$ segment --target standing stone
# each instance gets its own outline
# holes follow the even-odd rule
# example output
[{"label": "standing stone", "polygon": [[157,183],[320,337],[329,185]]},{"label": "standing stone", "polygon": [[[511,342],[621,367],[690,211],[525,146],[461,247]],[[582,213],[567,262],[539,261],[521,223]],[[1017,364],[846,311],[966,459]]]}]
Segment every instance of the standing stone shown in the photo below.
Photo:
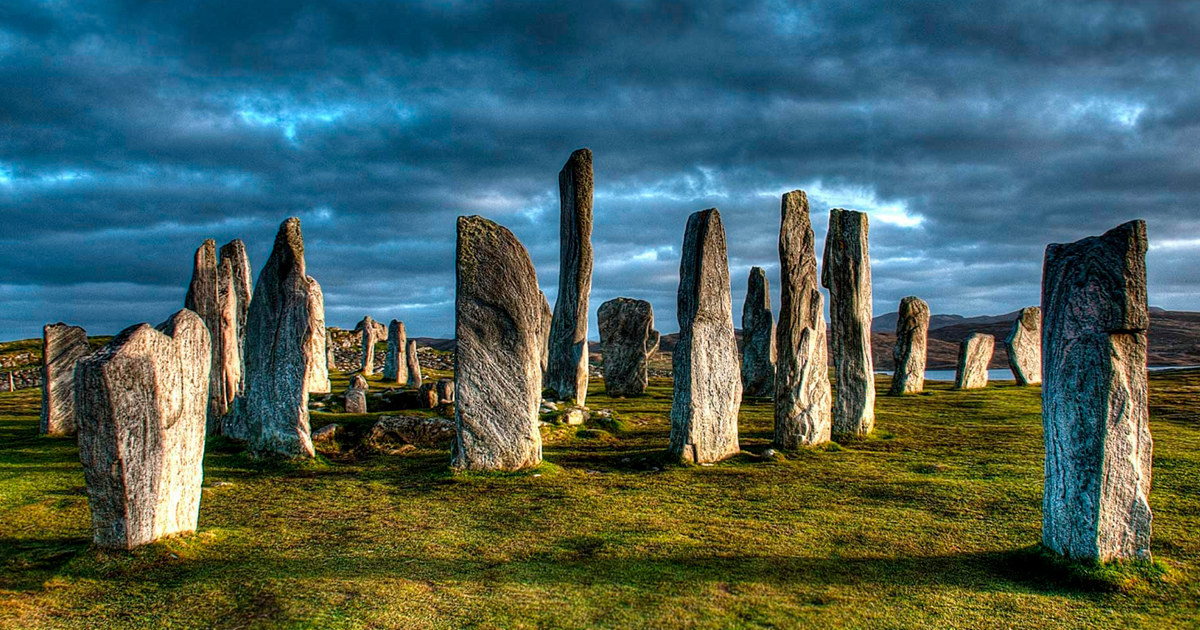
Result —
[{"label": "standing stone", "polygon": [[407,365],[406,350],[408,342],[404,323],[393,319],[389,324],[387,344],[383,374],[384,381],[399,381],[402,367],[407,374]]},{"label": "standing stone", "polygon": [[220,351],[222,316],[218,293],[219,289],[218,266],[215,241],[207,238],[195,252],[192,278],[185,298],[184,307],[198,314],[207,327],[212,340],[211,345],[214,352],[210,360],[210,382],[208,390],[209,398],[207,416],[208,430],[215,434],[219,432],[219,424],[228,409],[224,401],[224,368]]},{"label": "standing stone", "polygon": [[830,292],[831,346],[837,377],[837,385],[833,406],[832,433],[836,435],[864,436],[870,433],[874,425],[874,411],[875,391],[871,342],[872,298],[867,215],[860,212],[832,208],[822,264],[822,283]]},{"label": "standing stone", "polygon": [[[74,386],[76,365],[88,352],[89,347],[86,332],[83,328],[60,323],[44,325],[43,332],[42,402],[40,422],[40,434],[69,435],[75,434],[77,428]],[[9,391],[15,391],[11,371],[9,377]]]},{"label": "standing stone", "polygon": [[325,334],[326,352],[326,364],[327,372],[338,369],[337,366],[335,347],[332,337],[327,327]]},{"label": "standing stone", "polygon": [[692,214],[687,225],[682,252],[678,298],[679,337],[673,353],[674,396],[671,414],[670,452],[684,461],[709,464],[739,452],[738,419],[742,390],[738,364],[738,353],[733,323],[725,234],[718,209],[713,208]]},{"label": "standing stone", "polygon": [[365,378],[360,374],[356,374],[352,378],[345,393],[345,409],[346,413],[350,413],[363,414],[367,413],[367,407],[366,394],[369,389],[369,385]]},{"label": "standing stone", "polygon": [[434,409],[440,404],[440,400],[435,383],[423,383],[417,390],[417,408],[424,409]]},{"label": "standing stone", "polygon": [[648,384],[648,360],[659,349],[660,333],[654,329],[653,309],[648,301],[619,297],[602,304],[597,312],[599,328],[605,391],[610,396],[637,396],[643,394]]},{"label": "standing stone", "polygon": [[307,392],[312,393],[328,393],[332,391],[329,375],[326,328],[325,324],[323,292],[318,282],[309,276],[307,280],[309,288],[308,295],[308,351],[306,355],[308,362],[306,374]]},{"label": "standing stone", "polygon": [[313,362],[314,338],[324,339],[324,330],[312,331],[317,314],[309,312],[317,303],[312,294],[317,284],[305,274],[304,248],[299,219],[292,216],[281,224],[271,255],[259,275],[248,314],[246,332],[246,391],[243,404],[238,408],[239,422],[252,451],[257,454],[275,453],[295,457],[312,457],[314,453],[311,441],[308,408],[308,380]]},{"label": "standing stone", "polygon": [[558,291],[551,325],[545,388],[553,391],[557,398],[581,406],[585,404],[588,381],[588,315],[593,259],[591,240],[593,205],[593,181],[592,154],[587,148],[574,151],[559,174],[560,200],[560,259]]},{"label": "standing stone", "polygon": [[406,353],[407,371],[407,386],[411,388],[419,388],[422,384],[422,376],[416,339],[408,340]]},{"label": "standing stone", "polygon": [[436,388],[439,404],[451,404],[455,402],[455,388],[453,379],[447,378],[440,378],[436,384]]},{"label": "standing stone", "polygon": [[452,467],[458,470],[514,470],[539,465],[543,455],[538,419],[542,380],[539,365],[543,350],[541,302],[536,273],[527,251],[510,231],[480,216],[459,217],[457,224],[456,341],[455,366],[456,390],[456,434],[452,449]]},{"label": "standing stone", "polygon": [[11,370],[8,373],[8,392],[15,392],[15,387],[14,374]]},{"label": "standing stone", "polygon": [[776,356],[774,333],[774,321],[771,311],[769,284],[764,270],[759,267],[753,267],[750,273],[742,317],[743,342],[741,372],[744,395],[760,397],[772,396],[774,387]]},{"label": "standing stone", "polygon": [[356,327],[356,329],[361,329],[362,349],[362,373],[369,375],[374,373],[374,364],[375,346],[378,340],[375,324],[374,320],[368,314]]},{"label": "standing stone", "polygon": [[1041,367],[1041,309],[1037,307],[1027,307],[1022,309],[1005,341],[1009,364],[1018,385],[1024,386],[1034,384],[1040,384],[1042,380]]},{"label": "standing stone", "polygon": [[244,242],[238,238],[220,247],[219,255],[220,265],[229,262],[232,282],[232,289],[236,303],[236,331],[238,364],[241,375],[238,385],[237,395],[244,391],[244,351],[245,329],[248,311],[252,296],[252,272]]},{"label": "standing stone", "polygon": [[994,336],[981,333],[973,333],[961,341],[957,365],[955,389],[970,389],[987,387],[988,379],[988,366],[992,358],[994,350]]},{"label": "standing stone", "polygon": [[889,394],[895,396],[911,393],[923,393],[924,375],[927,357],[927,344],[930,319],[930,311],[926,302],[914,296],[909,296],[902,299],[899,305],[896,328],[896,339],[893,355],[895,369]]},{"label": "standing stone", "polygon": [[1045,457],[1043,505],[1043,545],[1074,559],[1098,561],[1150,559],[1151,512],[1147,498],[1151,489],[1152,445],[1148,416],[1147,379],[1147,334],[1149,327],[1145,256],[1148,246],[1145,222],[1131,221],[1103,234],[1068,244],[1051,244],[1046,249],[1042,290],[1042,357]]},{"label": "standing stone", "polygon": [[831,433],[831,412],[832,398],[828,367],[824,299],[818,287],[814,234],[811,225],[807,197],[803,191],[797,190],[782,195],[779,246],[781,285],[781,304],[777,331],[777,352],[774,421],[774,441],[778,447],[789,449],[829,442]]},{"label": "standing stone", "polygon": [[540,360],[540,369],[543,376],[543,388],[545,381],[545,377],[548,367],[548,357],[550,333],[553,316],[553,311],[544,292],[541,292],[541,319],[539,336],[542,346]]},{"label": "standing stone", "polygon": [[202,468],[212,350],[206,323],[193,311],[181,310],[156,329],[144,323],[123,330],[105,347],[79,362],[75,387],[79,424],[79,449],[91,509],[94,541],[100,547],[128,549],[168,536],[196,531],[203,473]]},{"label": "standing stone", "polygon": [[231,407],[236,396],[243,390],[243,365],[239,348],[237,311],[238,307],[233,265],[231,259],[223,258],[218,262],[218,273],[217,310],[219,317],[219,323],[216,330],[210,330],[213,347],[213,369],[218,370],[217,377],[219,384],[218,396],[214,397],[210,395],[210,403],[215,397],[217,418],[214,422],[211,415],[207,433],[213,435],[223,432],[222,420]]}]

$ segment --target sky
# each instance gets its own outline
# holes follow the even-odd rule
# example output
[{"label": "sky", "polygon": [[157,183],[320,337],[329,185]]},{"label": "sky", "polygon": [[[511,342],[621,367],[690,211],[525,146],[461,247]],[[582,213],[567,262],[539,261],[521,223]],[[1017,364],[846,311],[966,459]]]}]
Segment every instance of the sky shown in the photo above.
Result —
[{"label": "sky", "polygon": [[618,295],[651,300],[660,331],[675,332],[679,256],[688,214],[719,207],[727,233],[736,325],[752,265],[766,268],[777,309],[779,196],[796,188],[807,190],[820,255],[830,207],[868,212],[875,314],[889,313],[906,294],[924,297],[934,313],[999,314],[1037,303],[1045,245],[1077,240],[1139,217],[1148,223],[1150,302],[1167,309],[1200,310],[1200,3],[1171,0],[947,3],[943,1],[709,2],[278,2],[81,2],[5,0],[0,8],[0,339],[37,337],[46,322],[66,321],[106,335],[140,321],[161,322],[182,306],[195,250],[205,238],[245,240],[256,277],[279,225],[288,215],[301,217],[309,273],[323,286],[328,324],[350,328],[364,316],[405,321],[410,336],[453,336],[455,217],[479,213],[510,228],[527,247],[552,304],[558,277],[558,171],[575,148],[591,148],[595,171],[591,337],[599,304]]}]

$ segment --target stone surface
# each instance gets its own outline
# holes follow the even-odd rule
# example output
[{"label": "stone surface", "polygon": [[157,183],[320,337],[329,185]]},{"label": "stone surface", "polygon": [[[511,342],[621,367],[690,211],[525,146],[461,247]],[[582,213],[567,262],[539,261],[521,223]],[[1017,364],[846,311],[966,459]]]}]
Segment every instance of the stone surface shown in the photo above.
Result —
[{"label": "stone surface", "polygon": [[994,337],[988,334],[980,333],[973,333],[961,341],[956,374],[955,389],[970,389],[986,387],[988,380],[988,367],[994,352]]},{"label": "stone surface", "polygon": [[369,382],[360,374],[354,374],[349,381],[349,388],[365,391],[369,391]]},{"label": "stone surface", "polygon": [[542,382],[540,363],[543,352],[541,295],[529,253],[510,231],[480,216],[460,217],[457,224],[456,345],[455,367],[456,391],[456,434],[452,449],[452,467],[461,470],[516,470],[541,463],[542,447],[537,414]]},{"label": "stone surface", "polygon": [[551,325],[545,385],[559,400],[572,401],[582,406],[585,402],[588,382],[588,315],[593,259],[591,239],[593,206],[593,172],[591,151],[585,148],[573,152],[559,174],[560,202],[560,259],[558,289]]},{"label": "stone surface", "polygon": [[207,416],[208,430],[214,434],[219,432],[218,427],[228,408],[224,394],[222,354],[222,306],[219,301],[219,282],[216,246],[214,239],[206,239],[195,252],[192,278],[185,296],[184,307],[198,314],[207,327],[211,337],[213,354],[210,358],[210,382],[208,390],[208,407]]},{"label": "stone surface", "polygon": [[337,369],[337,362],[336,351],[332,335],[327,328],[326,331],[326,360],[327,372]]},{"label": "stone surface", "polygon": [[417,388],[421,387],[423,381],[417,343],[415,339],[408,340],[406,354],[407,374],[406,381],[406,385],[411,388]]},{"label": "stone surface", "polygon": [[311,312],[315,283],[305,273],[304,248],[299,219],[292,217],[281,224],[270,256],[259,275],[248,313],[246,331],[246,391],[237,408],[237,429],[232,434],[247,440],[253,454],[275,453],[293,457],[312,457],[314,453],[311,442],[308,410],[309,372],[313,362],[314,338],[324,339],[324,330],[312,331],[316,318]]},{"label": "stone surface", "polygon": [[384,364],[383,377],[386,381],[395,382],[400,380],[401,370],[407,375],[408,364],[406,355],[408,340],[404,323],[394,319],[390,322],[388,330],[387,347]]},{"label": "stone surface", "polygon": [[930,311],[926,302],[914,296],[909,296],[902,299],[899,305],[896,329],[896,341],[893,353],[895,368],[889,395],[898,395],[923,392],[924,374],[926,365]]},{"label": "stone surface", "polygon": [[586,409],[578,407],[570,407],[561,417],[562,423],[568,425],[582,425],[588,418],[588,413]]},{"label": "stone surface", "polygon": [[306,343],[308,347],[306,354],[307,363],[306,370],[306,388],[309,393],[328,393],[332,391],[329,374],[327,343],[324,310],[323,292],[316,280],[308,276],[308,335]]},{"label": "stone surface", "polygon": [[367,401],[366,397],[367,391],[362,389],[358,389],[351,386],[345,392],[345,413],[363,414],[367,413]]},{"label": "stone surface", "polygon": [[744,396],[767,397],[773,395],[774,387],[776,356],[774,320],[771,310],[769,283],[764,270],[760,267],[752,267],[748,280],[747,293],[742,312],[742,328],[743,334],[741,374]]},{"label": "stone surface", "polygon": [[619,297],[602,304],[597,313],[605,391],[610,396],[636,396],[644,393],[648,383],[648,362],[659,347],[660,335],[654,328],[653,308],[648,301]]},{"label": "stone surface", "polygon": [[[74,386],[76,364],[90,351],[85,329],[60,323],[43,326],[42,404],[39,429],[41,434],[60,435],[75,434],[77,425]],[[11,372],[9,372],[9,391],[15,391]]]},{"label": "stone surface", "polygon": [[835,365],[837,386],[832,411],[832,435],[867,435],[873,430],[875,391],[871,342],[872,292],[868,238],[868,219],[865,213],[834,208],[831,212],[822,263],[822,283],[830,292],[830,347]]},{"label": "stone surface", "polygon": [[377,447],[398,443],[424,448],[443,448],[454,441],[456,433],[455,422],[446,418],[415,416],[381,416],[370,432],[367,441]]},{"label": "stone surface", "polygon": [[777,446],[788,449],[828,442],[831,434],[831,414],[832,396],[827,363],[827,337],[824,313],[824,300],[818,286],[814,235],[811,225],[807,197],[803,191],[797,190],[782,195],[779,241],[780,273],[781,278],[779,319],[776,329],[776,349],[777,353],[774,416],[774,440]]},{"label": "stone surface", "polygon": [[1041,309],[1037,307],[1024,307],[1014,322],[1012,330],[1005,340],[1008,362],[1018,385],[1040,384],[1042,380],[1041,367]]},{"label": "stone surface", "polygon": [[358,334],[359,339],[361,340],[361,334],[363,331],[364,322],[368,322],[375,332],[375,337],[377,341],[386,341],[388,336],[389,331],[388,328],[381,323],[368,316],[364,318],[364,320],[359,322],[353,330],[354,333]]},{"label": "stone surface", "polygon": [[553,316],[553,311],[544,292],[541,292],[541,319],[539,337],[541,341],[542,345],[540,360],[540,369],[543,376],[543,385],[548,365],[548,358],[550,333]]},{"label": "stone surface", "polygon": [[739,368],[739,358],[734,331],[725,234],[719,212],[714,208],[692,214],[687,224],[682,251],[678,297],[679,338],[673,352],[674,394],[671,415],[670,452],[684,461],[705,463],[717,461],[739,452],[738,419],[742,390]]},{"label": "stone surface", "polygon": [[374,365],[375,347],[379,339],[374,320],[368,315],[356,326],[356,330],[360,330],[362,342],[362,356],[361,371],[365,374],[373,374],[375,370]]},{"label": "stone surface", "polygon": [[1045,253],[1042,293],[1042,394],[1045,455],[1043,506],[1043,545],[1070,558],[1100,561],[1150,559],[1151,513],[1149,502],[1153,448],[1149,425],[1147,389],[1147,334],[1149,327],[1145,261],[1147,238],[1145,222],[1133,220],[1102,235],[1067,244],[1050,244]]},{"label": "stone surface", "polygon": [[84,470],[92,518],[94,542],[100,547],[128,549],[171,535],[195,531],[200,503],[209,378],[212,352],[209,331],[196,312],[181,310],[156,329],[142,323],[120,332],[107,346],[79,362],[75,386],[79,428],[79,454]]},{"label": "stone surface", "polygon": [[453,379],[447,378],[442,378],[437,381],[436,385],[438,400],[439,404],[451,404],[455,402],[455,385]]},{"label": "stone surface", "polygon": [[324,426],[313,432],[311,437],[315,447],[319,448],[323,445],[329,445],[335,443],[337,436],[343,432],[342,425],[335,423]]},{"label": "stone surface", "polygon": [[435,409],[439,404],[439,397],[436,388],[436,383],[423,383],[418,389],[417,394],[417,408],[426,409]]},{"label": "stone surface", "polygon": [[236,331],[239,381],[234,396],[239,395],[244,391],[244,348],[245,328],[248,311],[252,296],[253,277],[244,242],[239,239],[235,239],[219,248],[219,265],[228,264],[235,304]]},{"label": "stone surface", "polygon": [[219,386],[217,392],[210,391],[210,405],[214,406],[215,416],[210,412],[207,434],[215,435],[223,432],[223,419],[243,387],[243,366],[238,333],[238,307],[233,265],[229,259],[221,259],[218,264],[217,276],[218,280],[217,303],[219,318],[218,328],[210,331],[213,349],[213,365]]}]

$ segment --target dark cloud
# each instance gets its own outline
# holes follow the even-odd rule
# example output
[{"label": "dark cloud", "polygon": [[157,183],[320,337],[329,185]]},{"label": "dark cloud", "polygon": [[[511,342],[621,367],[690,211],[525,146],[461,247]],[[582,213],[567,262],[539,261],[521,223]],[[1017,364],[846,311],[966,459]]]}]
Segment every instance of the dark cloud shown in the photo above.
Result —
[{"label": "dark cloud", "polygon": [[310,270],[325,288],[329,322],[347,327],[365,315],[406,320],[411,334],[449,336],[452,332],[454,217],[482,213],[509,227],[527,244],[551,301],[557,279],[557,172],[573,148],[594,150],[597,180],[593,308],[618,294],[651,299],[662,330],[673,331],[679,249],[688,213],[719,206],[728,232],[736,311],[752,265],[765,266],[775,286],[779,195],[796,187],[808,190],[818,239],[823,238],[828,208],[849,207],[870,213],[876,313],[888,312],[903,295],[920,294],[937,313],[996,314],[1038,302],[1043,247],[1097,233],[1131,218],[1146,218],[1154,245],[1149,256],[1152,303],[1170,308],[1200,310],[1200,162],[1193,148],[1200,142],[1200,7],[1187,2],[677,2],[510,3],[382,2],[93,2],[64,5],[16,0],[0,6],[0,338],[35,336],[43,322],[64,319],[107,333],[139,320],[161,320],[182,303],[193,250],[204,238],[247,240],[253,265],[265,260],[275,227],[288,215],[302,217]]}]

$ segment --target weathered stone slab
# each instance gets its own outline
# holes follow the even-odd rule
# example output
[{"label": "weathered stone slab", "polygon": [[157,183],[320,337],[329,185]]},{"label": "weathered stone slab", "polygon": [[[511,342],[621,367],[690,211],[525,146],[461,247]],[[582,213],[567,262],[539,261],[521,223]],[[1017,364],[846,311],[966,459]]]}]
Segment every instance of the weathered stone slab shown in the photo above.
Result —
[{"label": "weathered stone slab", "polygon": [[748,278],[747,292],[742,315],[742,327],[743,335],[741,371],[744,396],[766,397],[773,395],[774,387],[776,356],[774,320],[771,310],[769,284],[764,270],[760,267],[753,267]]},{"label": "weathered stone slab", "polygon": [[970,389],[987,387],[988,379],[988,367],[994,352],[994,336],[981,333],[974,333],[961,341],[956,374],[955,389]]},{"label": "weathered stone slab", "polygon": [[355,374],[351,379],[345,394],[345,409],[346,413],[351,413],[362,414],[367,413],[367,402],[366,395],[369,389],[369,385],[366,379],[360,374]]},{"label": "weathered stone slab", "polygon": [[1005,341],[1009,364],[1018,385],[1040,384],[1042,380],[1041,367],[1041,328],[1042,324],[1040,307],[1027,307],[1020,310],[1018,318],[1014,321],[1013,328]]},{"label": "weathered stone slab", "polygon": [[1043,545],[1070,558],[1100,561],[1150,559],[1151,513],[1148,498],[1151,487],[1153,445],[1149,426],[1147,388],[1147,334],[1149,327],[1145,256],[1148,244],[1145,222],[1133,220],[1103,234],[1068,244],[1051,244],[1046,249],[1042,290],[1042,397],[1045,450],[1045,487],[1043,495]]},{"label": "weathered stone slab", "polygon": [[601,347],[605,391],[610,396],[635,396],[643,394],[648,384],[648,362],[659,347],[660,335],[654,328],[653,308],[648,301],[619,297],[602,304],[597,312]]},{"label": "weathered stone slab", "polygon": [[407,365],[406,349],[408,345],[408,341],[404,323],[394,319],[389,323],[387,345],[383,373],[384,380],[392,382],[399,381],[402,368],[407,375]]},{"label": "weathered stone slab", "polygon": [[374,374],[374,363],[375,347],[378,340],[377,330],[375,325],[375,321],[368,315],[357,325],[355,330],[361,331],[362,347],[362,360],[361,369],[364,374]]},{"label": "weathered stone slab", "polygon": [[828,442],[831,434],[831,414],[832,396],[827,363],[827,339],[824,312],[824,300],[818,286],[814,235],[811,225],[807,197],[803,191],[797,190],[783,195],[781,203],[781,219],[778,249],[780,258],[781,301],[776,344],[777,351],[774,420],[774,442],[782,448],[789,449]]},{"label": "weathered stone slab", "polygon": [[540,464],[542,450],[537,411],[541,396],[542,316],[541,303],[545,300],[538,289],[537,276],[527,251],[510,231],[480,216],[458,217],[456,264],[457,269],[455,374],[456,380],[456,435],[452,449],[452,467],[459,470],[515,470]]},{"label": "weathered stone slab", "polygon": [[306,376],[307,392],[312,393],[328,393],[332,391],[329,375],[327,343],[324,309],[323,292],[318,282],[308,276],[308,324]]},{"label": "weathered stone slab", "polygon": [[588,315],[593,259],[591,240],[593,203],[593,172],[591,151],[585,148],[573,153],[559,174],[560,202],[560,259],[558,292],[551,324],[545,385],[558,399],[581,405],[585,404],[588,381]]},{"label": "weathered stone slab", "polygon": [[670,452],[683,460],[698,463],[714,462],[737,453],[739,448],[737,423],[742,391],[733,321],[725,235],[719,212],[713,208],[692,214],[687,225],[682,252],[678,298],[679,338],[673,353],[674,396],[671,414]]},{"label": "weathered stone slab", "polygon": [[92,517],[94,542],[101,547],[128,549],[171,535],[196,531],[203,473],[202,468],[212,350],[208,328],[198,315],[185,308],[156,329],[146,324],[130,327],[118,334],[107,346],[78,362],[75,391],[78,414],[80,459],[83,464]]},{"label": "weathered stone slab", "polygon": [[914,296],[909,296],[902,299],[899,306],[896,328],[896,341],[893,353],[895,368],[889,395],[898,395],[923,392],[924,378],[927,356],[928,334],[930,319],[930,311],[926,302]]},{"label": "weathered stone slab", "polygon": [[410,339],[406,351],[407,375],[407,380],[406,385],[411,388],[417,388],[421,387],[423,380],[419,358],[417,343],[415,339]]},{"label": "weathered stone slab", "polygon": [[835,208],[831,210],[822,263],[822,283],[830,292],[831,346],[837,379],[832,415],[832,435],[860,436],[869,434],[873,428],[875,392],[871,343],[872,293],[868,236],[868,219],[865,213]]},{"label": "weathered stone slab", "polygon": [[[40,422],[40,434],[69,435],[75,434],[77,425],[74,387],[76,363],[88,354],[89,347],[86,332],[83,328],[60,323],[43,326],[42,404]],[[9,391],[15,391],[11,372],[9,372]]]}]

